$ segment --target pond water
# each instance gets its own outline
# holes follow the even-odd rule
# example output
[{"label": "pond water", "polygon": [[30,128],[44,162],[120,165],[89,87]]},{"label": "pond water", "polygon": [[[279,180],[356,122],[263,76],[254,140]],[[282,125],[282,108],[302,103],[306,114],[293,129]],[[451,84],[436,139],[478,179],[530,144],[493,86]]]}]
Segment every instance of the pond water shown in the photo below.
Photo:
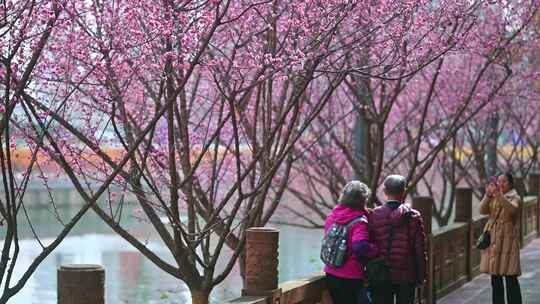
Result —
[{"label": "pond water", "polygon": [[[77,226],[55,251],[44,260],[22,290],[7,303],[36,304],[48,304],[57,303],[57,270],[60,265],[73,263],[101,264],[106,270],[106,303],[111,304],[124,303],[137,304],[160,303],[164,304],[181,303],[190,303],[189,292],[187,288],[182,282],[162,271],[134,249],[128,242],[119,237],[90,210]],[[306,229],[280,225],[269,225],[280,229],[279,259],[279,278],[280,282],[307,276],[319,271],[322,266],[318,257],[322,230]],[[60,228],[54,214],[49,209],[36,207],[28,210],[28,215],[43,243],[49,243]],[[33,237],[27,223],[21,219],[21,226],[23,238],[20,242],[21,249],[14,275],[15,283],[42,248]],[[216,287],[211,295],[211,302],[216,303],[239,296],[242,287],[238,269],[236,267],[224,282]],[[125,226],[134,231],[140,236],[148,240],[148,246],[155,252],[162,256],[167,256],[167,249],[154,238],[150,228],[127,213],[124,219]],[[67,207],[59,209],[62,216],[73,214],[77,209]],[[5,233],[0,226],[0,232]]]}]

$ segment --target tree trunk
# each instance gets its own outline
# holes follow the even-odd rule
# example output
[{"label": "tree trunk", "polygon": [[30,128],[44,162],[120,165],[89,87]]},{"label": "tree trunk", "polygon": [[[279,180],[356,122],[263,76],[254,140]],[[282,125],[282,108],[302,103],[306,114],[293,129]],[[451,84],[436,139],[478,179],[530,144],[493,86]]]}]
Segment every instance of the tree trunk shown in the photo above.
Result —
[{"label": "tree trunk", "polygon": [[[368,155],[369,144],[370,139],[369,135],[370,129],[370,125],[367,119],[366,107],[369,103],[369,79],[361,76],[356,76],[354,77],[357,93],[357,98],[353,104],[355,112],[355,121],[353,133],[354,147],[354,152],[355,160],[358,166],[357,168],[362,168],[362,172],[354,172],[355,178],[363,181],[369,184],[373,171],[367,168],[371,165]],[[365,50],[359,61],[361,66],[367,66],[369,62],[369,54],[367,50]]]},{"label": "tree trunk", "polygon": [[498,129],[499,117],[497,113],[495,113],[489,116],[488,122],[489,126],[488,127],[489,132],[488,137],[489,135],[486,154],[486,177],[494,176],[497,172],[497,149],[498,133]]},{"label": "tree trunk", "polygon": [[199,289],[191,288],[190,290],[191,292],[192,304],[207,304],[209,303],[209,299],[210,291]]},{"label": "tree trunk", "polygon": [[[358,164],[364,164],[367,160],[367,139],[368,125],[365,116],[365,109],[357,109],[356,113],[356,117],[354,129],[354,149],[355,159]],[[363,176],[359,176],[360,172],[355,172],[356,178],[361,180]]]}]

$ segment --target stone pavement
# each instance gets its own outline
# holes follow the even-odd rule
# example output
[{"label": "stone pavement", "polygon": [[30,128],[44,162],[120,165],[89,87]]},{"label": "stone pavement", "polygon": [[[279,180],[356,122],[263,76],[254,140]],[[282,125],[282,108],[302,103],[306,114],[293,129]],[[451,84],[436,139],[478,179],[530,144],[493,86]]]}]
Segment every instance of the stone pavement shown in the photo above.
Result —
[{"label": "stone pavement", "polygon": [[[524,248],[521,252],[521,258],[522,276],[519,278],[524,304],[540,304],[540,239],[535,239]],[[490,277],[486,275],[480,275],[470,282],[467,283],[460,288],[441,299],[437,301],[437,304],[491,304],[491,288]]]}]

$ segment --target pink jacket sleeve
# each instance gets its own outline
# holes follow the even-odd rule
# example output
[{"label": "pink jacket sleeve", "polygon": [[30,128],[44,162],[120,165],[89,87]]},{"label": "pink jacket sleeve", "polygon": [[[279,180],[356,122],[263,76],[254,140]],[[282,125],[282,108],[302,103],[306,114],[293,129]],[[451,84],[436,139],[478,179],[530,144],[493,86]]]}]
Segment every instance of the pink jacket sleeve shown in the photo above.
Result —
[{"label": "pink jacket sleeve", "polygon": [[367,258],[369,259],[377,256],[379,252],[378,251],[378,247],[369,241],[369,235],[368,224],[364,222],[358,222],[353,227],[351,239],[352,249],[355,254],[358,258]]}]

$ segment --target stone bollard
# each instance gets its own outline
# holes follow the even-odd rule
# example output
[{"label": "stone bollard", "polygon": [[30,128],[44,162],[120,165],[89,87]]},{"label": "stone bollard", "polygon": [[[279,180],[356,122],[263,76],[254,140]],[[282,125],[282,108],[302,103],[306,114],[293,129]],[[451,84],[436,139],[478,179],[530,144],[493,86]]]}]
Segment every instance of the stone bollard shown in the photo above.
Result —
[{"label": "stone bollard", "polygon": [[269,303],[273,303],[279,298],[281,291],[278,287],[278,253],[279,231],[273,228],[257,227],[246,230],[246,256],[245,275],[244,288],[242,291],[242,296],[265,296],[269,297]]},{"label": "stone bollard", "polygon": [[455,214],[455,222],[459,222],[466,223],[467,225],[466,254],[466,272],[468,281],[472,280],[473,276],[473,270],[472,261],[474,238],[474,229],[472,215],[472,208],[473,190],[469,188],[460,188],[462,187],[456,189]]},{"label": "stone bollard", "polygon": [[426,284],[424,285],[422,294],[426,300],[426,303],[430,304],[435,303],[434,276],[433,242],[432,225],[432,218],[433,206],[434,200],[430,197],[413,197],[412,202],[412,207],[417,210],[421,213],[423,219],[426,237],[426,246],[428,259]]},{"label": "stone bollard", "polygon": [[58,288],[58,304],[104,304],[104,293],[105,271],[100,265],[82,264],[68,264],[60,267],[57,272]]}]

